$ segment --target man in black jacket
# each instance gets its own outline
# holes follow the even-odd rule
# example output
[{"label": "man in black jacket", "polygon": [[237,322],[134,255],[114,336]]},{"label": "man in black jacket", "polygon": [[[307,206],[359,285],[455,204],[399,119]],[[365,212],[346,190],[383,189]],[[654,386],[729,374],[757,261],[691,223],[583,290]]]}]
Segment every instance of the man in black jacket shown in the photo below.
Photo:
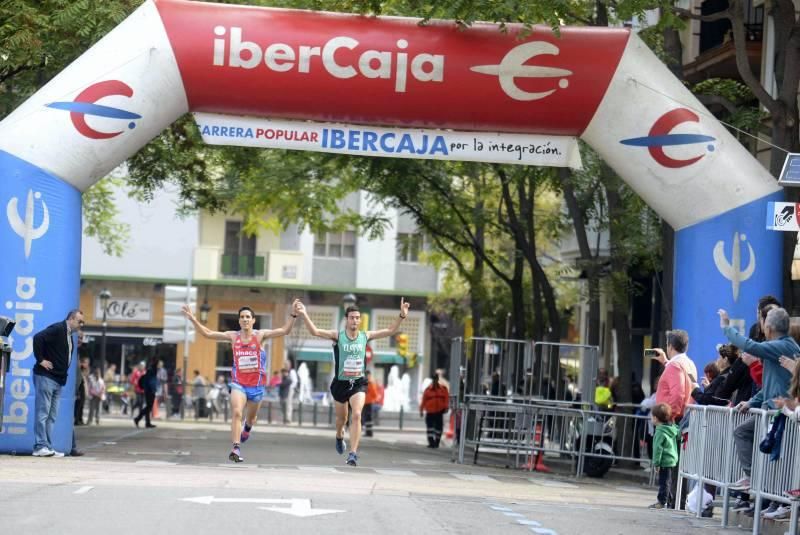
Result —
[{"label": "man in black jacket", "polygon": [[34,336],[33,344],[36,363],[34,367],[35,409],[34,434],[35,440],[33,455],[38,457],[63,456],[64,454],[53,449],[51,437],[58,410],[58,403],[61,391],[67,380],[69,367],[76,342],[75,334],[83,323],[83,313],[75,308],[69,312],[65,321],[52,324]]}]

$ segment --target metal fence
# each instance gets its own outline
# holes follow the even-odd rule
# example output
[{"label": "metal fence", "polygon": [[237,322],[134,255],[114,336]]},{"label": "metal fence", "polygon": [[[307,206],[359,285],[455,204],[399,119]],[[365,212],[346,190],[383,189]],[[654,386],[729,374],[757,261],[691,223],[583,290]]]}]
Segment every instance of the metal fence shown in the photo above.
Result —
[{"label": "metal fence", "polygon": [[[468,396],[461,408],[460,439],[458,443],[458,462],[463,463],[469,449],[472,454],[472,462],[477,463],[481,453],[500,455],[504,458],[506,466],[531,470],[547,470],[544,461],[548,456],[569,459],[573,464],[575,476],[579,478],[585,475],[601,477],[618,461],[649,462],[647,452],[640,439],[646,428],[648,417],[632,414],[598,411],[575,403],[571,408],[559,402],[513,400],[503,401],[487,396]],[[476,423],[471,427],[467,425],[471,418]],[[649,480],[653,481],[652,469]]]},{"label": "metal fence", "polygon": [[529,400],[539,399],[569,403],[580,400],[585,391],[583,399],[592,402],[599,363],[599,348],[595,346],[476,337],[467,339],[455,338],[451,343],[450,377],[451,381],[451,395],[461,399],[466,395],[481,396],[488,395],[500,398],[519,397]]},{"label": "metal fence", "polygon": [[[786,495],[785,491],[800,488],[800,425],[787,419],[779,454],[776,460],[771,460],[769,455],[760,452],[759,444],[768,431],[775,412],[753,409],[745,414],[730,408],[692,405],[688,407],[685,418],[689,418],[687,441],[680,460],[678,489],[680,493],[683,479],[696,481],[699,486],[710,484],[718,488],[723,501],[722,527],[728,527],[730,487],[744,475],[736,450],[733,437],[735,429],[750,418],[756,418],[752,450],[753,460],[750,478],[751,486],[749,493],[755,504],[753,534],[761,533],[761,511],[762,500],[766,499],[791,506],[790,534],[798,534],[797,514],[799,501]],[[696,515],[700,516],[702,507],[698,507]],[[678,495],[676,503],[681,503]]]}]

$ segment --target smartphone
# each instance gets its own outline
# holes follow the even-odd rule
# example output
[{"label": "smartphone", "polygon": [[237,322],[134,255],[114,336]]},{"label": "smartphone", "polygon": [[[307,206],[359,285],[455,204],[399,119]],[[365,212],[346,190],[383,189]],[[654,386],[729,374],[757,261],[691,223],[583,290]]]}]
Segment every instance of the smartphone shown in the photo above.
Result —
[{"label": "smartphone", "polygon": [[659,355],[658,351],[654,349],[645,349],[644,352],[644,356],[653,358],[654,357],[658,357]]}]

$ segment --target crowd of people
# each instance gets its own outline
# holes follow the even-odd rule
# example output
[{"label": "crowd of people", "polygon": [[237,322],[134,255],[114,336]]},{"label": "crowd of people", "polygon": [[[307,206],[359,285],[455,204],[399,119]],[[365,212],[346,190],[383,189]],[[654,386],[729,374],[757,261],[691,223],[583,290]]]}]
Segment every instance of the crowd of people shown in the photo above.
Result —
[{"label": "crowd of people", "polygon": [[[656,349],[653,358],[664,366],[653,396],[642,402],[642,411],[650,411],[653,425],[649,434],[653,444],[651,461],[659,470],[658,501],[650,507],[657,509],[675,506],[676,485],[681,441],[689,440],[687,408],[690,404],[726,406],[746,414],[751,409],[766,409],[776,414],[776,421],[785,418],[796,422],[800,413],[797,402],[800,395],[800,366],[796,366],[800,353],[800,326],[790,325],[789,315],[774,296],[765,296],[758,301],[757,319],[746,337],[734,328],[726,311],[719,310],[721,337],[715,360],[704,367],[702,376],[698,376],[696,365],[688,355],[689,335],[683,330],[668,331],[666,339],[666,351]],[[743,477],[730,487],[737,500],[732,509],[753,516],[755,509],[749,493],[754,441],[761,439],[756,428],[757,418],[751,415],[733,431],[734,450],[743,470]],[[777,502],[767,503],[763,502],[762,518],[778,520],[789,518],[790,508]],[[780,449],[780,437],[769,443],[760,443],[761,451],[776,456]],[[713,502],[700,500],[703,516],[713,516]],[[713,497],[718,489],[706,484],[704,491]]]}]

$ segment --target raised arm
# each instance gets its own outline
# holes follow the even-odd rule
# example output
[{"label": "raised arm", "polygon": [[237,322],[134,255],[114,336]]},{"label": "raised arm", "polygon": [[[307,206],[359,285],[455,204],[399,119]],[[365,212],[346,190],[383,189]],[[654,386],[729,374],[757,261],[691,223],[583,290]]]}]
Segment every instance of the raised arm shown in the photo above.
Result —
[{"label": "raised arm", "polygon": [[368,331],[367,334],[368,340],[372,340],[392,336],[397,333],[403,320],[407,317],[410,305],[410,303],[404,301],[404,298],[401,297],[400,312],[398,316],[390,328],[373,331]]},{"label": "raised arm", "polygon": [[212,331],[200,322],[196,318],[188,305],[183,305],[182,310],[187,319],[192,322],[199,333],[206,338],[221,341],[231,341],[231,332],[226,332]]},{"label": "raised arm", "polygon": [[296,307],[297,314],[303,317],[303,319],[307,328],[311,334],[317,337],[329,339],[335,342],[338,340],[338,332],[331,330],[318,329],[314,324],[308,315],[305,307],[302,303],[298,301]]},{"label": "raised arm", "polygon": [[286,322],[283,326],[275,329],[267,329],[261,330],[261,341],[271,338],[274,338],[290,334],[294,326],[298,313],[297,307],[300,302],[297,298],[292,303],[291,313]]}]

